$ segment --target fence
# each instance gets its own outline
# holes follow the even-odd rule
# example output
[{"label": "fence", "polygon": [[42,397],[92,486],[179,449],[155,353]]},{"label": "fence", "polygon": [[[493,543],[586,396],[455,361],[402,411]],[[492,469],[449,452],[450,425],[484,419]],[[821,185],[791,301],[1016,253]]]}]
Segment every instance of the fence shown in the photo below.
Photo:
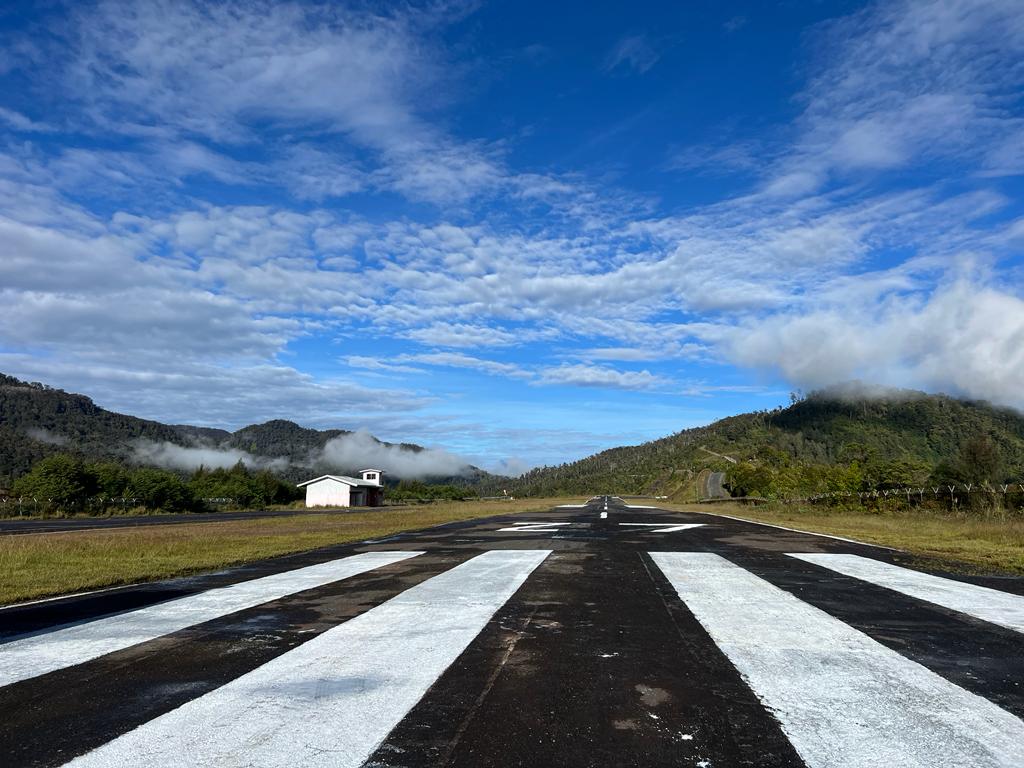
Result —
[{"label": "fence", "polygon": [[857,498],[861,504],[890,498],[898,500],[905,498],[908,504],[914,503],[923,504],[927,501],[948,501],[953,506],[963,503],[965,495],[969,500],[972,494],[986,494],[995,499],[1000,499],[1005,504],[1015,498],[1018,503],[1024,503],[1024,483],[1015,482],[998,484],[994,486],[986,483],[959,483],[913,487],[879,488],[868,491],[833,491],[814,494],[800,498],[789,498],[784,501],[809,503],[832,502]]},{"label": "fence", "polygon": [[[0,517],[20,516],[37,514],[42,511],[74,511],[99,513],[111,508],[119,508],[123,511],[140,505],[144,500],[137,497],[107,497],[101,496],[89,497],[79,502],[70,503],[62,499],[53,498],[0,496]],[[224,505],[237,503],[237,499],[224,497],[198,499],[203,503],[211,505]]]}]

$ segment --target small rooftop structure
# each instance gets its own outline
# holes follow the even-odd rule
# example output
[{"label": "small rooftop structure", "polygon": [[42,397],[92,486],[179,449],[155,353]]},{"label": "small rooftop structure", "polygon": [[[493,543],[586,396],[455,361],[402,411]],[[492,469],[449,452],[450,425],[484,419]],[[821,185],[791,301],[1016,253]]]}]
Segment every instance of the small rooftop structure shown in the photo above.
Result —
[{"label": "small rooftop structure", "polygon": [[297,487],[306,488],[306,507],[329,507],[382,506],[383,500],[382,471],[377,469],[366,469],[359,472],[360,479],[342,475],[325,475],[297,484]]}]

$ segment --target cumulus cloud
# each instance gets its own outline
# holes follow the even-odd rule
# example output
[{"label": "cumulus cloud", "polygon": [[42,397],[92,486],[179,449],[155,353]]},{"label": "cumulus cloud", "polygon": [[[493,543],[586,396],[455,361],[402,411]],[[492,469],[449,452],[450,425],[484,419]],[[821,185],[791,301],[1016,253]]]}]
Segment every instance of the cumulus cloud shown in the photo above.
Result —
[{"label": "cumulus cloud", "polygon": [[731,345],[736,359],[749,366],[776,368],[790,381],[808,388],[826,387],[854,378],[896,386],[923,387],[1024,408],[1024,396],[1020,385],[1024,378],[1024,299],[964,278],[929,295],[895,295],[864,307],[820,308],[801,315],[778,315],[753,326],[735,330]]},{"label": "cumulus cloud", "polygon": [[132,452],[134,460],[140,463],[154,465],[170,469],[187,470],[194,470],[202,466],[210,469],[234,467],[240,460],[248,468],[279,470],[284,469],[288,464],[288,460],[284,458],[269,459],[255,456],[243,450],[205,447],[186,447],[167,442],[159,442],[140,440],[133,445]]},{"label": "cumulus cloud", "polygon": [[356,471],[366,468],[377,468],[397,478],[412,479],[466,475],[472,471],[469,463],[460,457],[445,450],[428,448],[417,452],[397,445],[387,445],[378,441],[366,430],[360,430],[353,433],[334,438],[325,445],[319,457],[319,463],[338,471]]}]

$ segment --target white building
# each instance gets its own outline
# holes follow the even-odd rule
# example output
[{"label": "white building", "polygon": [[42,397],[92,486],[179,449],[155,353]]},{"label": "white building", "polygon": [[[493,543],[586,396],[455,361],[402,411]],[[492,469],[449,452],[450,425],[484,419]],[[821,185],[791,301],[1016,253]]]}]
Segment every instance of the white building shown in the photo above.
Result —
[{"label": "white building", "polygon": [[382,471],[377,469],[364,469],[359,472],[360,479],[346,476],[326,475],[301,483],[296,487],[306,487],[306,507],[342,507],[365,506],[382,506],[383,500]]}]

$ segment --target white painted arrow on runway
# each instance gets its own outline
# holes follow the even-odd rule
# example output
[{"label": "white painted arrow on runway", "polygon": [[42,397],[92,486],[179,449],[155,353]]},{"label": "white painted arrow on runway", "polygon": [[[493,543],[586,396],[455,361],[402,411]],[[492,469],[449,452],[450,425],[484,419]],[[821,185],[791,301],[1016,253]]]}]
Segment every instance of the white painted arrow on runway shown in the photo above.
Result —
[{"label": "white painted arrow on runway", "polygon": [[553,522],[549,523],[525,522],[520,523],[516,522],[513,527],[500,528],[497,532],[558,532],[559,527],[570,526],[571,522]]},{"label": "white painted arrow on runway", "polygon": [[619,525],[627,526],[650,527],[656,529],[649,532],[656,533],[668,533],[681,531],[704,526],[704,524],[678,524],[665,526],[667,525],[663,523],[619,523]]}]

